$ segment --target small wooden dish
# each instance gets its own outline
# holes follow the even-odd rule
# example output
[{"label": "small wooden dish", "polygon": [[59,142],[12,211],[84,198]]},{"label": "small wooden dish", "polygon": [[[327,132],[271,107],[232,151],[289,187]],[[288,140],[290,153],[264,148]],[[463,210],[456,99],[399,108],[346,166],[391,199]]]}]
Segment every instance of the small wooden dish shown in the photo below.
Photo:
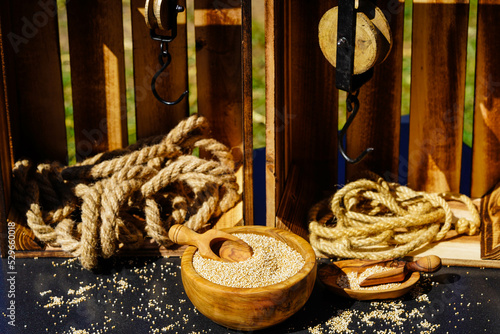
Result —
[{"label": "small wooden dish", "polygon": [[203,314],[215,322],[231,329],[249,331],[256,330],[272,326],[283,321],[293,315],[305,304],[313,290],[316,277],[316,260],[314,251],[306,240],[288,231],[264,226],[241,226],[222,230],[228,233],[251,233],[269,236],[284,242],[297,251],[303,256],[305,263],[301,270],[296,274],[283,282],[259,288],[236,288],[219,285],[209,281],[198,274],[193,265],[193,257],[197,249],[193,246],[188,247],[183,254],[181,262],[181,270],[183,286],[188,297],[196,308]]},{"label": "small wooden dish", "polygon": [[338,285],[337,280],[340,275],[348,274],[352,272],[356,272],[360,273],[370,267],[377,265],[384,265],[378,261],[349,260],[344,260],[325,265],[318,270],[318,277],[323,284],[330,290],[338,295],[358,300],[366,300],[389,299],[397,298],[402,296],[411,290],[413,286],[417,283],[420,277],[420,272],[414,272],[404,281],[397,287],[389,289],[379,290],[375,290],[363,289],[355,290],[347,288],[343,288]]}]

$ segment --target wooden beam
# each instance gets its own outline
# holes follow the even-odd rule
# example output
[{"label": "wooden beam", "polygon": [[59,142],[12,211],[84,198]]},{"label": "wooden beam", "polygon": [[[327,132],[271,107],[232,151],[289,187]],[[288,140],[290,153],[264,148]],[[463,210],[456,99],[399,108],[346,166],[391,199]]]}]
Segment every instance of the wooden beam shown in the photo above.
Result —
[{"label": "wooden beam", "polygon": [[401,108],[402,76],[403,43],[404,9],[404,1],[395,1],[381,3],[379,8],[383,11],[391,29],[393,45],[388,57],[383,63],[374,67],[374,74],[371,80],[361,87],[359,96],[360,106],[359,113],[347,132],[347,153],[349,157],[355,158],[368,147],[373,147],[374,151],[357,164],[346,164],[346,181],[353,181],[361,176],[364,170],[369,170],[389,179],[398,181],[399,147]]},{"label": "wooden beam", "polygon": [[118,0],[101,1],[95,0],[73,0],[67,2],[68,29],[70,53],[76,152],[77,159],[80,160],[100,152],[120,148],[128,144],[127,131],[123,33],[122,2]]},{"label": "wooden beam", "polygon": [[476,76],[474,120],[473,155],[472,173],[471,196],[476,197],[482,197],[500,181],[500,65],[498,61],[498,55],[500,51],[500,41],[498,37],[500,33],[500,27],[498,23],[500,19],[500,2],[491,0],[480,0],[478,4],[476,63]]},{"label": "wooden beam", "polygon": [[[243,169],[244,158],[243,135],[243,94],[242,59],[241,47],[242,41],[242,12],[241,3],[228,0],[213,1],[209,0],[198,0],[194,2],[195,8],[194,18],[195,26],[198,112],[209,120],[211,131],[210,135],[230,148],[236,164],[236,171],[240,188],[247,192],[243,181],[245,177]],[[221,218],[217,224],[218,227],[230,227],[243,222],[243,207],[241,203]],[[252,196],[246,192],[242,196]]]},{"label": "wooden beam", "polygon": [[[144,8],[144,0],[131,0],[131,6],[134,72],[134,83],[136,114],[137,138],[139,139],[155,135],[166,134],[188,115],[189,109],[188,95],[178,105],[168,106],[163,104],[156,99],[151,90],[151,80],[160,67],[158,59],[160,52],[160,42],[151,39],[149,30],[145,23]],[[176,100],[182,92],[188,90],[187,35],[186,23],[187,9],[177,14],[177,37],[169,44],[168,49],[173,61],[157,80],[156,88],[161,97],[167,100]],[[158,30],[157,33],[167,35],[171,32]],[[185,0],[181,0],[178,5],[186,6]]]},{"label": "wooden beam", "polygon": [[[15,98],[16,109],[10,108],[9,112],[14,158],[27,157],[37,160],[57,160],[63,163],[67,162],[67,150],[64,103],[59,44],[59,38],[56,1],[44,1],[29,0],[17,2],[10,2],[9,17],[11,25],[5,32],[7,43],[4,45],[7,53],[13,54],[13,63],[7,66],[15,68],[11,71],[16,76],[9,84],[8,90],[15,91],[11,96]],[[15,86],[10,86],[13,80]]]},{"label": "wooden beam", "polygon": [[461,158],[464,104],[468,17],[469,6],[468,1],[458,0],[459,1],[419,1],[413,3],[412,55],[409,162],[408,171],[408,185],[412,188],[431,192],[454,191],[458,192],[460,187]]}]

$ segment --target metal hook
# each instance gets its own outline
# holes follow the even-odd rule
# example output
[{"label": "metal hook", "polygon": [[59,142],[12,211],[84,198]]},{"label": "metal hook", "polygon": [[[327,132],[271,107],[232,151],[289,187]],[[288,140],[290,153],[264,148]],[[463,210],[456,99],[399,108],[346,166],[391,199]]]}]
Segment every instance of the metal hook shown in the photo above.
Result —
[{"label": "metal hook", "polygon": [[[171,62],[172,58],[168,51],[168,41],[162,41],[160,45],[161,49],[160,54],[158,58],[161,66],[160,71],[156,72],[152,79],[151,84],[151,89],[154,95],[158,100],[164,104],[169,105],[175,105],[181,102],[184,97],[188,94],[187,90],[180,95],[180,97],[173,101],[168,101],[162,98],[158,93],[156,89],[156,82],[158,78],[168,66]],[[166,60],[163,59],[166,58]]]},{"label": "metal hook", "polygon": [[[167,12],[169,19],[161,20],[162,16],[156,17],[152,19],[154,24],[148,21],[147,22],[151,27],[150,32],[150,36],[152,39],[160,42],[160,53],[158,58],[161,67],[154,75],[151,82],[151,89],[153,94],[157,100],[166,105],[175,105],[182,101],[183,98],[188,94],[188,90],[182,93],[179,98],[173,101],[168,101],[160,97],[156,89],[156,82],[159,76],[164,72],[171,62],[172,58],[168,51],[168,43],[172,42],[177,35],[177,13],[184,11],[184,7],[177,4],[178,1],[172,0],[165,3],[168,5],[164,7]],[[170,29],[170,35],[163,35],[156,33],[155,28]],[[156,2],[156,6],[161,5]],[[160,26],[157,25],[161,22]]]},{"label": "metal hook", "polygon": [[359,156],[354,159],[350,158],[346,153],[343,146],[343,140],[348,128],[356,116],[359,109],[359,101],[357,97],[359,93],[359,89],[353,94],[349,92],[346,101],[346,108],[348,112],[351,112],[345,124],[338,134],[338,148],[340,152],[346,161],[353,164],[357,163],[363,159],[366,155],[374,150],[374,148],[368,148],[363,151]]}]

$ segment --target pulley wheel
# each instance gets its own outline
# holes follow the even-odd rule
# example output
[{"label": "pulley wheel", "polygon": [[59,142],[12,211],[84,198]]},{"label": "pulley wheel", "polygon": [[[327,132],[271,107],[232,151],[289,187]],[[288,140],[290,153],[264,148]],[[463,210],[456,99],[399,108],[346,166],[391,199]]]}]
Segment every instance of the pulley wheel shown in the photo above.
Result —
[{"label": "pulley wheel", "polygon": [[[382,11],[370,1],[366,1],[360,0],[357,8],[355,48],[354,55],[354,65],[353,74],[360,74],[365,72],[376,65],[382,63],[387,57],[392,46],[392,36],[389,25]],[[338,7],[334,7],[325,13],[321,19],[319,25],[319,41],[320,47],[324,55],[331,64],[336,67],[337,34],[338,18]]]}]

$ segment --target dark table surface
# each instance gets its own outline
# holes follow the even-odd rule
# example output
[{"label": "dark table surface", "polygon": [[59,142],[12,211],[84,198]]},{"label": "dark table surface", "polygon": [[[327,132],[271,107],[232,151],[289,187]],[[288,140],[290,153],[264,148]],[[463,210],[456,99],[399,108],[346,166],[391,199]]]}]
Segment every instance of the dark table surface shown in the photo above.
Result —
[{"label": "dark table surface", "polygon": [[[185,295],[181,280],[179,258],[116,258],[102,262],[99,271],[84,270],[76,259],[16,259],[13,267],[9,267],[6,259],[2,259],[2,271],[0,285],[1,306],[0,327],[1,333],[168,333],[240,333],[215,324],[197,311]],[[500,270],[494,269],[453,267],[443,267],[439,272],[422,277],[416,288],[402,298],[390,301],[372,302],[354,301],[336,296],[317,283],[309,300],[304,307],[287,321],[257,333],[500,333]]]}]

